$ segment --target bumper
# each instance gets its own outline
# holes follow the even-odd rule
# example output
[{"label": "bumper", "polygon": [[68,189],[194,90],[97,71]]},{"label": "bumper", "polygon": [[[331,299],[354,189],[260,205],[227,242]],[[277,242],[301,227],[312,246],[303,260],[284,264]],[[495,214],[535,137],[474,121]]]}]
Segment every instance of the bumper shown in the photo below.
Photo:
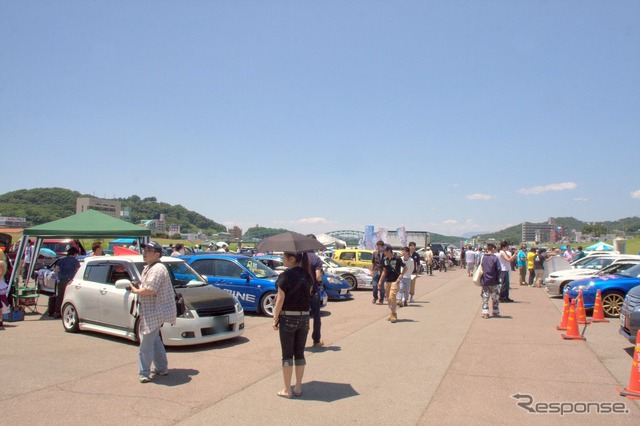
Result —
[{"label": "bumper", "polygon": [[327,288],[325,285],[325,290],[327,294],[328,299],[331,300],[343,300],[352,299],[353,295],[349,292],[350,288],[351,287],[336,289]]},{"label": "bumper", "polygon": [[619,334],[626,338],[630,343],[635,344],[638,331],[640,328],[640,312],[630,312],[622,310],[620,316],[620,323]]},{"label": "bumper", "polygon": [[546,290],[549,295],[556,296],[562,296],[562,294],[560,291],[558,282],[554,282],[552,283],[547,280],[549,279],[545,279],[543,282],[545,286]]},{"label": "bumper", "polygon": [[196,315],[193,319],[176,318],[176,325],[165,324],[162,328],[162,335],[163,343],[167,346],[182,346],[202,344],[234,338],[244,334],[244,312],[233,314],[201,318]]},{"label": "bumper", "polygon": [[358,288],[367,288],[372,289],[373,287],[372,282],[372,278],[371,276],[362,274],[363,275],[359,275],[355,278],[357,279]]}]

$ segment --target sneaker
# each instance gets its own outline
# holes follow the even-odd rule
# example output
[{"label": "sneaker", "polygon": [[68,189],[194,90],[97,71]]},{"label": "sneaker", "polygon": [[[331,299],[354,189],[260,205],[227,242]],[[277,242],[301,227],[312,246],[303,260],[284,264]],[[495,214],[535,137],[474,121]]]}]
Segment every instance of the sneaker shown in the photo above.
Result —
[{"label": "sneaker", "polygon": [[414,299],[412,296],[409,301],[409,303],[414,303]]},{"label": "sneaker", "polygon": [[489,315],[487,314],[483,314],[482,317],[484,319],[489,319]]},{"label": "sneaker", "polygon": [[324,345],[324,343],[321,339],[321,341],[313,343],[313,347],[323,347]]},{"label": "sneaker", "polygon": [[147,383],[151,381],[151,378],[147,376],[141,375],[140,374],[139,379],[140,383]]},{"label": "sneaker", "polygon": [[406,306],[404,307],[408,306],[408,303],[405,299],[403,306]]},{"label": "sneaker", "polygon": [[372,304],[376,304],[377,303],[377,299],[375,298],[373,298]]},{"label": "sneaker", "polygon": [[167,376],[169,374],[169,370],[154,370],[154,374],[156,375],[163,376]]}]

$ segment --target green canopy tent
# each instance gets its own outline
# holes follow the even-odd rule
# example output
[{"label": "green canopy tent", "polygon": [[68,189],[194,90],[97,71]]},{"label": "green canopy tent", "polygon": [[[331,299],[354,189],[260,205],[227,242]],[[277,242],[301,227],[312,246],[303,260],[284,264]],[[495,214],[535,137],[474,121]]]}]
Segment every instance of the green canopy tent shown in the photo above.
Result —
[{"label": "green canopy tent", "polygon": [[[27,240],[35,236],[34,253],[38,253],[43,239],[48,238],[106,238],[135,237],[141,242],[148,241],[150,234],[150,230],[134,224],[124,221],[94,210],[87,211],[57,220],[25,229],[16,254],[16,259],[22,259]],[[13,284],[16,279],[17,267],[12,272],[9,285]],[[31,263],[28,277],[32,275],[35,262]]]}]

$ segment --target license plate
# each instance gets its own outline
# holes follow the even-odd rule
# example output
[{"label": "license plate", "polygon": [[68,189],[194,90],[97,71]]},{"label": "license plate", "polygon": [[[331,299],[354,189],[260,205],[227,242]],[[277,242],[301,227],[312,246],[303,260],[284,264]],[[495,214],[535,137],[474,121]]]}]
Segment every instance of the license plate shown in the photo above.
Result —
[{"label": "license plate", "polygon": [[620,314],[620,322],[621,326],[626,328],[626,318],[624,314]]},{"label": "license plate", "polygon": [[213,318],[213,326],[215,333],[217,333],[227,331],[229,322],[229,320],[228,316],[219,316]]}]

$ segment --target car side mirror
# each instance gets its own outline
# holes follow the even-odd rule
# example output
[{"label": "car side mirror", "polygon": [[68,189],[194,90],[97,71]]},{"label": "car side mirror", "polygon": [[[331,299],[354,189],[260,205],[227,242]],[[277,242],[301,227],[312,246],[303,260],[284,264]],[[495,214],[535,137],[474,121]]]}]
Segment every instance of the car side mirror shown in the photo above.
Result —
[{"label": "car side mirror", "polygon": [[122,289],[127,290],[133,284],[127,279],[120,279],[116,281],[115,286],[116,289]]},{"label": "car side mirror", "polygon": [[248,273],[246,272],[241,272],[240,277],[241,279],[245,279],[248,282],[250,279],[250,277]]}]

